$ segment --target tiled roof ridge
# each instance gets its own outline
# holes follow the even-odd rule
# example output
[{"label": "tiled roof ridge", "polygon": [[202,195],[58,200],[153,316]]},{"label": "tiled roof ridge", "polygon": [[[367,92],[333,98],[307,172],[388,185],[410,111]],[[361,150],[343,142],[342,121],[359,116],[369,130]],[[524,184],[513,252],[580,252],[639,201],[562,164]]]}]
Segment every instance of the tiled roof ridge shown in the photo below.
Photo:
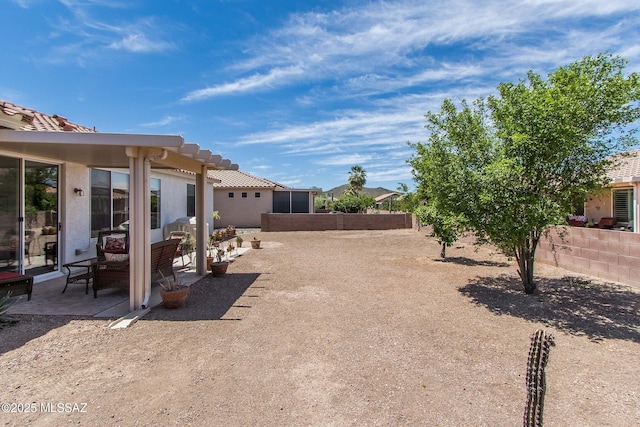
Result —
[{"label": "tiled roof ridge", "polygon": [[271,184],[275,187],[279,187],[287,189],[288,187],[286,186],[271,180],[265,178],[259,177],[256,176],[250,173],[239,170],[237,172],[241,173],[249,177],[267,182]]},{"label": "tiled roof ridge", "polygon": [[256,176],[248,172],[237,170],[230,171],[224,170],[209,170],[209,177],[217,179],[221,182],[214,184],[215,187],[220,188],[257,188],[288,189],[288,187],[270,180]]},{"label": "tiled roof ridge", "polygon": [[0,120],[5,117],[11,121],[11,128],[18,130],[52,131],[71,132],[79,132],[92,133],[96,132],[95,127],[91,128],[70,122],[66,117],[55,114],[50,115],[28,108],[20,106],[5,100],[0,99]]}]

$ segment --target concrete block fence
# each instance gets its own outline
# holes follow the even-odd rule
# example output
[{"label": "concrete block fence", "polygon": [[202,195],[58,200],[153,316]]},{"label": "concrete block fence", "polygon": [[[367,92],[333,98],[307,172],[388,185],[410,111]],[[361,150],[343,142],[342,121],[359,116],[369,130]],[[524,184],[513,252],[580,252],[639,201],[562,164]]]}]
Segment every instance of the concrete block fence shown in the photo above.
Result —
[{"label": "concrete block fence", "polygon": [[536,261],[557,266],[574,272],[596,276],[605,280],[609,280],[640,287],[640,234],[624,231],[577,227],[565,227],[559,226],[552,229],[547,236],[542,237],[536,253]]},{"label": "concrete block fence", "polygon": [[408,213],[386,214],[350,214],[338,213],[334,214],[322,213],[309,214],[267,213],[261,214],[261,231],[265,232],[288,231],[314,231],[337,230],[375,230],[412,228],[412,215]]}]

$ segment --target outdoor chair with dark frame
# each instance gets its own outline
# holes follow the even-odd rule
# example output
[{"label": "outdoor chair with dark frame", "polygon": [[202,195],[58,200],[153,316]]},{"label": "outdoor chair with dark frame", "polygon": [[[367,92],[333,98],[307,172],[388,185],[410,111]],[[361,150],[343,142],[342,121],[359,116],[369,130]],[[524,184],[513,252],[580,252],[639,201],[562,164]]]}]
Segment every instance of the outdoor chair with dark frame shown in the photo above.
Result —
[{"label": "outdoor chair with dark frame", "polygon": [[[102,289],[111,288],[129,289],[129,268],[130,264],[129,260],[123,261],[110,261],[104,260],[96,263],[92,266],[94,298],[97,298],[97,291]],[[156,282],[167,276],[171,276],[175,279],[176,275],[173,269],[173,263],[176,251],[180,242],[178,239],[170,239],[151,244],[151,278],[152,282]]]}]

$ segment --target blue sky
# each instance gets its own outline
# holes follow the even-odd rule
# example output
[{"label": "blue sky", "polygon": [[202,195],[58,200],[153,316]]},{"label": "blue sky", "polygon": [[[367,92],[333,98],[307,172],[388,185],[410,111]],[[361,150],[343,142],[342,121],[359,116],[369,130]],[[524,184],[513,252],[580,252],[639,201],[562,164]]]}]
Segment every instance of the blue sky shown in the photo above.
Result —
[{"label": "blue sky", "polygon": [[629,60],[628,71],[640,72],[640,2],[636,0],[523,0],[452,1],[226,0],[192,1],[149,0],[0,0],[3,24],[0,45],[0,98],[44,113],[61,115],[76,123],[113,133],[177,134],[239,164],[241,170],[296,188],[320,187],[325,190],[346,183],[351,166],[360,164],[367,172],[367,187],[383,186],[394,191],[400,182],[414,187],[407,161],[413,152],[406,142],[427,141],[425,112],[437,111],[445,98],[470,100],[494,94],[498,82],[519,80],[529,69],[544,75],[561,65],[608,50]]}]

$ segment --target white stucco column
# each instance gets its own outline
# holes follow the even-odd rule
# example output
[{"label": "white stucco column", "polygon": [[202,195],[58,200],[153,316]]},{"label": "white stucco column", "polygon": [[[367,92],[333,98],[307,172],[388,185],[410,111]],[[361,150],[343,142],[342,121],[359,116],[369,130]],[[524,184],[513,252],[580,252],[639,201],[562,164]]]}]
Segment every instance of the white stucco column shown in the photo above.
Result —
[{"label": "white stucco column", "polygon": [[150,185],[149,181],[150,173],[150,164],[145,159],[145,151],[138,147],[128,147],[127,154],[130,158],[129,221],[130,221],[129,232],[130,246],[129,250],[130,310],[133,311],[141,308],[144,300],[147,289],[150,284],[150,209]]},{"label": "white stucco column", "polygon": [[196,175],[196,249],[196,274],[203,275],[207,273],[206,258],[208,232],[205,201],[207,200],[206,193],[207,165],[202,165],[201,168],[200,173]]}]

